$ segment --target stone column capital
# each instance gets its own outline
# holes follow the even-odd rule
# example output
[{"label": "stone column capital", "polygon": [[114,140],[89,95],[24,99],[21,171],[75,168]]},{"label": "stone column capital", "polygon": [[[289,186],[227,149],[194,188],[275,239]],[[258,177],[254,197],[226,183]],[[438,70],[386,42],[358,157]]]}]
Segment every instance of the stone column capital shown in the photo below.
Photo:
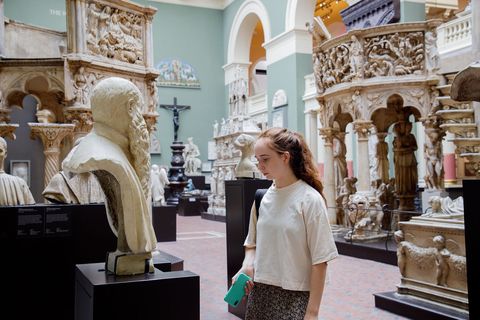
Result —
[{"label": "stone column capital", "polygon": [[355,132],[358,134],[358,139],[368,139],[368,136],[370,132],[370,130],[373,126],[373,125],[372,121],[368,120],[357,120],[353,122]]},{"label": "stone column capital", "polygon": [[0,137],[4,138],[8,138],[15,141],[16,137],[14,132],[18,127],[20,125],[16,124],[4,123],[0,123]]},{"label": "stone column capital", "polygon": [[325,141],[325,146],[327,146],[333,144],[333,140],[336,134],[337,135],[339,131],[339,130],[335,128],[327,127],[325,128],[321,128],[319,129],[319,133],[323,138]]},{"label": "stone column capital", "polygon": [[74,130],[75,126],[74,124],[68,124],[46,123],[27,123],[31,128],[31,137],[33,140],[36,136],[41,139],[44,146],[44,152],[58,151],[61,143],[64,138],[72,134]]},{"label": "stone column capital", "polygon": [[90,108],[86,107],[69,107],[64,109],[65,122],[70,124],[74,124],[75,126],[74,130],[74,134],[84,135],[90,132],[93,127],[93,122],[92,112]]}]

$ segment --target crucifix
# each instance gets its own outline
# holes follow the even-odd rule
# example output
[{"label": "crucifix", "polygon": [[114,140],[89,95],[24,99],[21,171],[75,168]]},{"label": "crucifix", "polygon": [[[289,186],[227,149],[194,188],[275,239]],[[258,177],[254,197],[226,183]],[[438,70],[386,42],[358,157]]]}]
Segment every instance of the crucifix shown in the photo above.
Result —
[{"label": "crucifix", "polygon": [[174,135],[174,141],[177,141],[177,135],[179,127],[179,112],[182,111],[187,110],[191,108],[191,106],[185,105],[177,105],[177,97],[174,97],[174,101],[173,105],[160,104],[160,107],[170,111],[173,111],[173,115]]}]

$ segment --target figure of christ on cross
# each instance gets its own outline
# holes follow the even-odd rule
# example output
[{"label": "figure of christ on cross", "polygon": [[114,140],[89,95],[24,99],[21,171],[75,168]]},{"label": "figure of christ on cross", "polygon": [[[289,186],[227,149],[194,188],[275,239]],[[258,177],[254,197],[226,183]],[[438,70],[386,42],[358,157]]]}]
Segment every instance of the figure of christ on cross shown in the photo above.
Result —
[{"label": "figure of christ on cross", "polygon": [[174,142],[176,142],[178,137],[179,121],[179,112],[182,111],[187,110],[191,108],[191,106],[185,105],[177,105],[177,97],[174,97],[174,101],[173,105],[160,104],[160,107],[170,111],[173,111],[173,115],[174,135]]}]

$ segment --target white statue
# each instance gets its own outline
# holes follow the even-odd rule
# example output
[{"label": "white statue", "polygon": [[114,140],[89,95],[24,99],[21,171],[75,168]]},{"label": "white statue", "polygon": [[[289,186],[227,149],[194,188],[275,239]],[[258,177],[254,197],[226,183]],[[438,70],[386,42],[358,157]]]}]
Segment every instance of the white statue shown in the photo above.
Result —
[{"label": "white statue", "polygon": [[105,194],[105,201],[109,223],[113,231],[118,237],[116,251],[108,253],[107,260],[107,270],[118,275],[128,275],[145,273],[145,266],[149,265],[149,271],[153,273],[152,251],[156,250],[157,241],[152,224],[150,198],[150,173],[149,136],[146,125],[141,113],[143,106],[142,94],[136,86],[128,80],[116,77],[102,79],[92,90],[90,101],[94,123],[92,131],[69,153],[63,162],[63,169],[75,173],[91,172],[96,175]]},{"label": "white statue", "polygon": [[219,125],[217,120],[216,119],[213,125],[213,137],[217,137],[219,133]]},{"label": "white statue", "polygon": [[88,172],[78,174],[74,174],[63,171],[60,171],[52,177],[49,183],[42,193],[43,197],[53,203],[80,204],[100,203],[104,201],[105,196],[97,179],[92,173]]},{"label": "white statue", "polygon": [[238,178],[253,178],[261,176],[256,165],[251,160],[254,153],[253,146],[254,148],[255,138],[249,135],[245,134],[240,134],[234,142],[234,146],[241,151],[241,158],[239,162],[235,168],[235,176]]},{"label": "white statue", "polygon": [[7,155],[7,144],[5,140],[0,136],[0,206],[10,206],[19,205],[34,204],[35,201],[32,195],[26,182],[22,178],[18,177],[5,173],[4,168],[4,161]]},{"label": "white statue", "polygon": [[441,218],[445,218],[462,219],[464,214],[464,210],[463,197],[458,197],[457,199],[453,200],[449,197],[431,196],[428,202],[430,206],[429,210],[426,211],[426,213],[422,214],[422,217]]},{"label": "white statue", "polygon": [[183,154],[185,161],[185,174],[191,176],[195,175],[199,175],[198,171],[201,167],[201,160],[197,157],[201,155],[200,154],[198,146],[193,143],[193,137],[188,137],[187,139],[188,141],[183,152]]},{"label": "white statue", "polygon": [[151,171],[151,182],[152,200],[156,203],[160,203],[161,205],[165,205],[165,201],[164,192],[165,186],[169,184],[168,176],[165,168],[157,165],[153,163]]}]

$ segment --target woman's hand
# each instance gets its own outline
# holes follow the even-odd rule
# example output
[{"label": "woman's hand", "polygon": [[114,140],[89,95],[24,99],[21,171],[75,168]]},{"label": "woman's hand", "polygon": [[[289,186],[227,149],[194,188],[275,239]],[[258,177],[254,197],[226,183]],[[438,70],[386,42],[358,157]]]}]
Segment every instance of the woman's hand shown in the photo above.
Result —
[{"label": "woman's hand", "polygon": [[242,267],[232,278],[232,285],[234,284],[238,277],[240,273],[243,273],[249,276],[252,280],[247,281],[245,287],[245,294],[248,296],[253,288],[254,284],[253,282],[254,274],[254,267],[252,266],[242,266]]}]

